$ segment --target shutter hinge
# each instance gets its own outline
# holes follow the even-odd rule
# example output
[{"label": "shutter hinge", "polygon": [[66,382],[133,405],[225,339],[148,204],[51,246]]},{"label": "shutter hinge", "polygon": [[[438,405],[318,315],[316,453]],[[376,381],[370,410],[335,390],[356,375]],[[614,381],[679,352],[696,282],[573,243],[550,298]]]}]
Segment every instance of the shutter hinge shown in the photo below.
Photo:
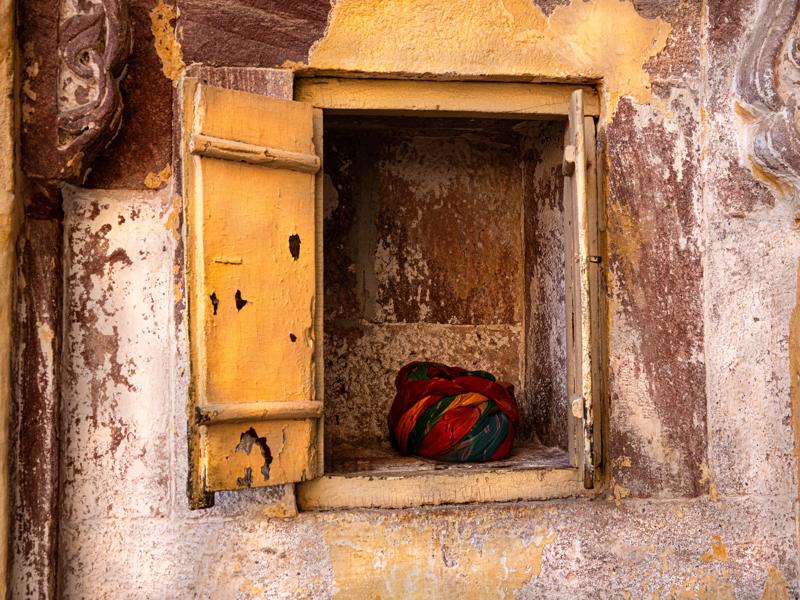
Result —
[{"label": "shutter hinge", "polygon": [[[602,262],[602,257],[597,255],[590,255],[586,257],[586,262],[598,264]],[[574,259],[576,264],[581,264],[581,259],[580,255],[576,254]]]}]

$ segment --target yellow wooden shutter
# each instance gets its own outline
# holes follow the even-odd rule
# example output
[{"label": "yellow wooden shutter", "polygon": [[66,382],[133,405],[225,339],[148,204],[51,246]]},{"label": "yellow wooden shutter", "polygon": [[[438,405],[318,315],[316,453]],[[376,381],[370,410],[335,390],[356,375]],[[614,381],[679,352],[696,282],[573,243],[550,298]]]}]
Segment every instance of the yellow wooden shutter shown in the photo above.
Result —
[{"label": "yellow wooden shutter", "polygon": [[193,506],[208,505],[211,492],[301,481],[319,476],[322,472],[321,281],[318,177],[321,151],[321,117],[310,105],[208,86],[189,78],[184,85],[184,187],[186,200],[189,324],[191,350],[190,447],[190,492]]},{"label": "yellow wooden shutter", "polygon": [[584,115],[582,90],[576,90],[571,97],[565,147],[564,172],[564,207],[565,221],[567,340],[567,375],[568,397],[571,403],[573,448],[577,466],[582,470],[585,488],[594,487],[594,469],[600,463],[601,449],[599,413],[602,381],[601,372],[600,294],[602,261],[599,249],[597,175],[595,153],[595,124],[593,118]]}]

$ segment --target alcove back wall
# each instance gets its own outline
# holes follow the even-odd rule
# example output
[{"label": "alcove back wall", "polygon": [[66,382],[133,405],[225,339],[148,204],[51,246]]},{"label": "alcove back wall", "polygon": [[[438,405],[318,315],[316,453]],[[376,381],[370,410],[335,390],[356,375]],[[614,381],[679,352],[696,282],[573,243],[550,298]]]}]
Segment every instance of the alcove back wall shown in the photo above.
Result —
[{"label": "alcove back wall", "polygon": [[543,152],[560,160],[564,122],[506,120],[327,116],[325,120],[325,344],[326,431],[332,443],[387,443],[386,415],[394,395],[394,378],[399,368],[411,360],[429,360],[489,371],[514,385],[523,423],[518,440],[530,440],[535,432],[566,447],[563,250],[560,170],[541,164]]}]

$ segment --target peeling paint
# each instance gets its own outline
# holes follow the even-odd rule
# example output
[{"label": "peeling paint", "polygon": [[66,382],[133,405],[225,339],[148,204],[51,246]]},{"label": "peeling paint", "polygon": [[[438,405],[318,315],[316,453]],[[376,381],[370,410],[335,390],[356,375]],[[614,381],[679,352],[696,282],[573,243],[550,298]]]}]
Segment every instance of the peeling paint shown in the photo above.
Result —
[{"label": "peeling paint", "polygon": [[[348,523],[326,529],[325,536],[330,554],[336,592],[333,598],[349,598],[353,597],[425,599],[436,598],[513,598],[522,586],[541,575],[545,550],[558,539],[556,532],[537,526],[532,533],[524,535],[502,524],[485,524],[463,531],[454,523],[444,529],[403,524],[391,526],[388,531],[383,527]],[[464,536],[468,536],[479,542],[463,544]],[[480,573],[480,577],[471,577],[468,573]]]},{"label": "peeling paint", "polygon": [[790,596],[787,581],[782,572],[770,564],[763,592],[761,596],[761,600],[789,600]]},{"label": "peeling paint", "polygon": [[162,64],[162,71],[167,78],[176,82],[185,67],[182,57],[180,44],[178,40],[175,25],[178,14],[174,6],[168,4],[163,0],[159,0],[158,4],[150,11],[151,27],[156,52]]},{"label": "peeling paint", "polygon": [[613,115],[621,96],[630,96],[642,103],[658,101],[652,95],[650,78],[644,67],[645,63],[664,49],[671,30],[670,24],[659,18],[645,19],[628,0],[574,0],[566,6],[557,6],[549,16],[528,0],[457,0],[443,4],[432,0],[411,0],[403,2],[365,2],[358,0],[340,0],[333,5],[325,35],[310,51],[308,65],[317,69],[388,73],[408,73],[459,74],[463,76],[516,75],[558,80],[603,80],[607,115]]},{"label": "peeling paint", "polygon": [[[133,594],[148,597],[322,598],[331,596],[524,597],[788,598],[797,595],[796,465],[792,420],[797,421],[797,322],[788,336],[789,311],[795,303],[798,245],[793,212],[784,207],[731,217],[726,208],[761,197],[737,162],[730,110],[730,67],[756,1],[705,3],[702,22],[692,2],[636,2],[613,0],[540,0],[537,7],[520,0],[365,2],[338,0],[327,34],[311,55],[310,67],[445,77],[601,78],[609,94],[603,144],[613,155],[606,181],[613,265],[610,269],[611,405],[610,466],[613,472],[608,502],[575,500],[400,510],[296,514],[293,486],[217,494],[216,507],[190,514],[183,491],[186,470],[184,414],[189,365],[185,349],[185,312],[170,301],[183,299],[180,198],[152,192],[78,190],[67,204],[65,392],[62,469],[66,476],[60,550],[63,595],[111,599]],[[492,369],[508,364],[516,331],[467,322],[455,335],[422,337],[414,324],[401,323],[377,341],[402,353],[421,345],[446,355],[463,344],[480,349]],[[333,352],[344,358],[343,369],[361,359],[373,366],[357,379],[387,378],[389,361],[364,338],[346,336]],[[432,263],[423,253],[408,253],[407,271],[388,246],[378,259],[388,282],[427,272]],[[356,413],[346,404],[331,413],[345,429],[383,435],[379,411]],[[246,31],[274,31],[263,10],[232,1],[241,13],[260,16]],[[277,344],[307,343],[306,328],[282,324]],[[292,37],[291,21],[269,13],[282,35]],[[275,255],[291,262],[284,226]],[[325,208],[333,216],[346,199],[338,189]],[[423,319],[436,313],[426,294],[419,295]],[[202,63],[207,40],[194,38],[194,58]],[[275,53],[267,37],[242,42]],[[217,258],[234,266],[242,256],[234,250]],[[435,200],[449,179],[423,190]],[[272,435],[288,456],[291,436]],[[375,404],[392,400],[389,379]],[[629,52],[635,55],[616,64],[611,51]],[[314,237],[303,233],[302,262]],[[235,307],[234,285],[221,299]],[[310,7],[308,12],[328,10],[324,1]],[[710,50],[699,47],[699,36],[707,37]],[[178,11],[162,7],[168,22]],[[384,315],[402,314],[394,304]]]},{"label": "peeling paint", "polygon": [[169,180],[172,174],[171,165],[167,164],[160,172],[149,172],[144,179],[145,186],[150,189],[159,189]]},{"label": "peeling paint", "polygon": [[711,543],[711,549],[703,554],[702,559],[703,563],[709,563],[715,560],[722,563],[728,562],[728,556],[727,549],[720,536],[715,534],[712,538]]}]

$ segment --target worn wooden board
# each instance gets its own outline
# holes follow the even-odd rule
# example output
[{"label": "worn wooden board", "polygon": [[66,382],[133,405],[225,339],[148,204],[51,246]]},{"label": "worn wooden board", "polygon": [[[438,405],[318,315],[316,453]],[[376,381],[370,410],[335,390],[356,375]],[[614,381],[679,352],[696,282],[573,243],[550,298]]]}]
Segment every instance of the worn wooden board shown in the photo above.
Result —
[{"label": "worn wooden board", "polygon": [[[312,167],[318,164],[313,136],[313,110],[309,105],[203,85],[189,79],[184,89],[186,110],[184,156],[190,274],[188,278],[192,374],[191,416],[195,405],[260,404],[265,415],[276,402],[318,401],[315,377],[319,348],[314,327],[317,291],[316,175]],[[192,476],[196,493],[280,484],[317,476],[322,443],[317,434],[317,418],[274,418],[251,422],[190,424],[196,433]],[[247,148],[250,154],[242,158],[241,152],[209,153],[191,140],[215,139],[227,148]],[[245,160],[260,148],[267,148],[285,157],[307,157],[296,161]]]},{"label": "worn wooden board", "polygon": [[[345,110],[351,113],[361,111],[379,111],[385,114],[407,114],[419,116],[428,112],[441,116],[492,116],[500,118],[517,118],[521,116],[566,117],[569,113],[570,95],[577,87],[573,85],[494,82],[435,82],[422,81],[330,78],[321,77],[300,79],[295,82],[295,99],[332,111]],[[585,110],[587,115],[599,115],[599,101],[595,89],[581,86],[585,96]]]},{"label": "worn wooden board", "polygon": [[392,473],[327,474],[318,479],[297,485],[297,500],[300,510],[323,510],[353,508],[393,508],[478,502],[501,502],[575,497],[588,494],[581,483],[579,471],[574,468],[510,469],[493,469],[490,465],[472,470],[415,471]]},{"label": "worn wooden board", "polygon": [[585,115],[583,94],[581,90],[572,92],[565,150],[565,234],[568,239],[567,270],[568,320],[568,395],[572,403],[572,421],[576,429],[575,452],[577,465],[583,472],[584,485],[588,488],[594,487],[594,466],[600,462],[595,456],[600,428],[594,428],[595,400],[600,393],[599,349],[600,339],[598,324],[600,311],[599,286],[600,261],[597,224],[597,188],[595,150],[595,129],[593,119]]}]

